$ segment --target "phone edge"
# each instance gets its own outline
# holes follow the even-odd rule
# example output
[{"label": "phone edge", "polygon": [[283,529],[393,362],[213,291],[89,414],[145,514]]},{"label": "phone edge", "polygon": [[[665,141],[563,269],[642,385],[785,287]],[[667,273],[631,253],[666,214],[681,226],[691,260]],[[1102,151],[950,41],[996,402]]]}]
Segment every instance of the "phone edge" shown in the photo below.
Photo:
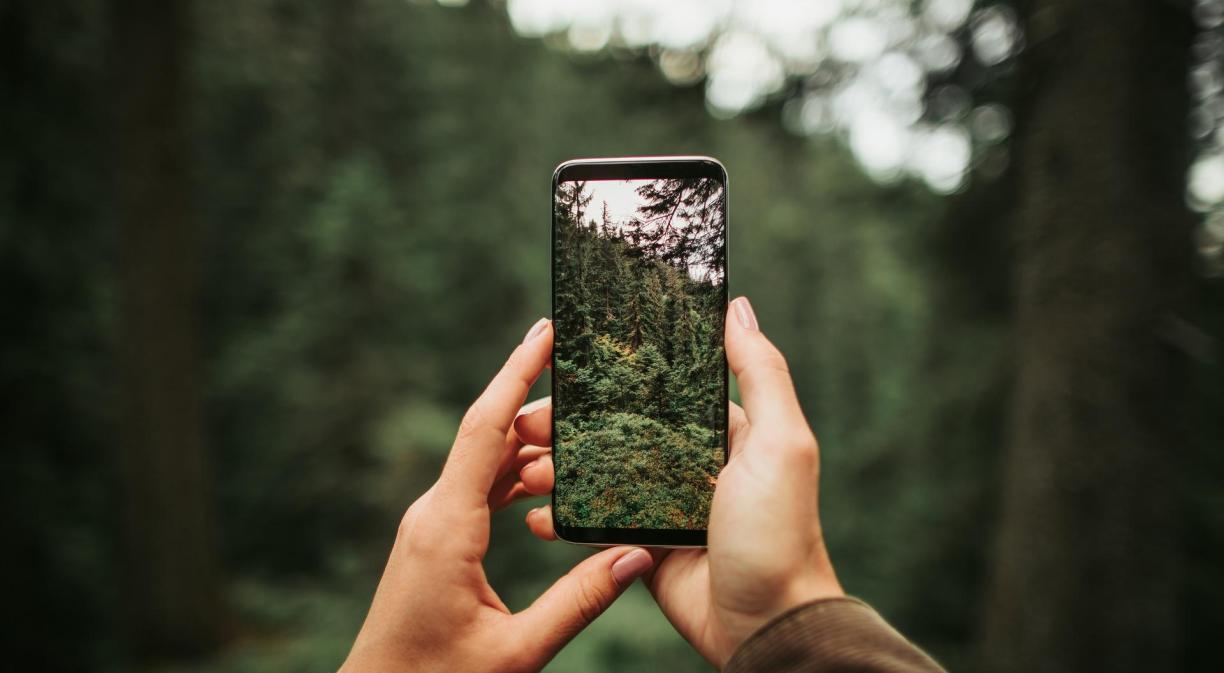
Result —
[{"label": "phone edge", "polygon": [[[617,157],[602,158],[598,157],[569,159],[558,164],[553,171],[549,199],[550,318],[555,324],[556,272],[556,214],[555,205],[556,191],[563,172],[571,166],[585,165],[699,161],[711,164],[717,168],[720,174],[724,190],[723,216],[724,220],[724,281],[723,285],[724,305],[723,317],[725,334],[726,313],[730,300],[730,192],[729,175],[724,164],[716,158],[706,155],[661,155],[657,156]],[[576,546],[603,548],[627,545],[666,549],[699,549],[708,547],[708,528],[700,530],[707,536],[704,544],[653,544],[629,541],[617,542],[585,542],[564,538],[555,522],[556,500],[555,489],[550,495],[550,505],[554,518],[553,532],[557,540]],[[724,335],[723,400],[724,415],[723,440],[723,469],[728,462],[730,450],[730,410],[729,365],[726,361]],[[556,383],[555,374],[556,352],[555,347],[550,354],[550,399],[555,401]],[[555,437],[556,406],[550,404],[550,436]],[[615,529],[629,531],[635,529]]]}]

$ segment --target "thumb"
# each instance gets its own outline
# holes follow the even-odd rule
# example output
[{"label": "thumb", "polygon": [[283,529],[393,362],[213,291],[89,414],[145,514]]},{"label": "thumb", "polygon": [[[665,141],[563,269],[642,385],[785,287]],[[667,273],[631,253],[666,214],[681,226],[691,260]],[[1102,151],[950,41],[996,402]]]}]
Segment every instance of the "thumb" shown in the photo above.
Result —
[{"label": "thumb", "polygon": [[751,425],[785,433],[791,432],[795,427],[807,427],[784,356],[760,330],[755,315],[747,298],[739,297],[729,304],[725,328],[725,345],[728,362],[739,386],[744,410]]},{"label": "thumb", "polygon": [[557,581],[528,608],[516,616],[525,636],[520,642],[528,643],[541,654],[541,665],[552,657],[570,640],[606,610],[634,580],[649,570],[653,564],[652,556],[644,549],[633,547],[617,547],[600,552],[586,559]]}]

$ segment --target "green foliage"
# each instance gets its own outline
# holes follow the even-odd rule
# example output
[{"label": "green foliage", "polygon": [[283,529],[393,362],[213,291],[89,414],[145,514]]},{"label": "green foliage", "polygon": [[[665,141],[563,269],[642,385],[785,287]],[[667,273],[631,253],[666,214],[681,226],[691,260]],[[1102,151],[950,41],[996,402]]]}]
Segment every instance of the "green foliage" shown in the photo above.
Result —
[{"label": "green foliage", "polygon": [[[689,263],[706,268],[723,260],[721,207],[716,207],[683,230],[677,225],[648,228],[637,221],[623,230],[610,222],[605,208],[601,223],[587,222],[584,215],[592,198],[583,182],[565,182],[558,185],[555,266],[556,363],[554,401],[558,421],[555,428],[556,516],[560,524],[579,527],[704,528],[725,446],[725,357],[720,343],[725,300],[721,270],[712,278],[691,278]],[[664,185],[678,207],[688,188],[672,180],[645,181],[638,191],[649,203]],[[714,200],[716,194],[701,180],[702,203]],[[676,212],[662,204],[659,211]]]},{"label": "green foliage", "polygon": [[[556,163],[577,156],[679,153],[717,155],[733,174],[731,274],[736,292],[751,296],[763,326],[788,357],[825,453],[822,511],[842,580],[885,610],[922,643],[958,648],[974,607],[961,570],[977,548],[977,505],[987,416],[944,429],[932,410],[952,394],[961,409],[986,392],[995,335],[988,326],[965,336],[930,319],[940,272],[921,243],[939,209],[921,190],[875,187],[831,142],[797,143],[770,119],[711,120],[700,87],[675,88],[646,59],[573,61],[513,35],[502,11],[480,2],[459,10],[402,1],[259,3],[221,0],[195,4],[193,53],[195,211],[205,232],[202,322],[210,457],[236,643],[207,666],[214,670],[334,670],[359,626],[402,510],[434,481],[463,411],[549,302],[549,176]],[[15,613],[14,640],[42,657],[38,670],[128,669],[117,626],[122,623],[113,467],[118,383],[111,360],[116,313],[107,116],[104,10],[93,3],[19,1],[33,39],[11,42],[27,89],[0,111],[19,132],[0,161],[9,188],[0,199],[0,234],[6,317],[0,371],[17,400],[4,408],[7,469],[15,481],[4,510],[15,518]],[[644,594],[618,603],[549,666],[554,671],[705,670],[709,667],[680,640]],[[522,609],[587,551],[538,542],[522,529],[523,513],[538,500],[496,515],[486,573],[512,609]],[[669,362],[714,342],[722,324],[700,320],[708,307],[691,298],[643,307],[662,314],[668,340],[653,347]],[[609,274],[604,296],[592,295],[587,320],[627,310],[636,299],[624,282],[635,275],[614,246],[591,246],[592,264]],[[669,408],[696,409],[722,385],[694,368],[668,368]],[[935,338],[943,339],[953,364],[940,379],[922,375],[920,359]],[[961,590],[936,626],[922,613],[932,584]],[[633,341],[625,329],[610,333],[599,358]],[[656,277],[662,294],[676,295],[683,274]],[[558,368],[557,376],[588,365],[576,360]],[[600,394],[611,399],[628,388],[603,386]],[[583,219],[604,225],[594,203]],[[721,354],[707,353],[706,366],[720,367]],[[959,542],[913,544],[914,537]]]},{"label": "green foliage", "polygon": [[[207,236],[198,258],[206,273],[201,311],[210,455],[236,644],[208,665],[212,670],[334,670],[359,626],[402,510],[434,481],[463,411],[549,302],[549,176],[556,163],[575,156],[681,153],[717,155],[732,174],[730,275],[736,292],[750,295],[764,329],[788,356],[804,406],[823,443],[822,512],[839,573],[849,589],[871,600],[921,643],[959,652],[974,614],[973,584],[963,578],[982,548],[983,457],[994,448],[990,413],[961,413],[992,394],[1000,330],[932,320],[946,273],[924,246],[940,206],[922,190],[873,186],[833,142],[796,142],[769,117],[716,122],[706,114],[701,87],[674,88],[648,60],[571,60],[513,35],[502,11],[480,2],[459,10],[401,1],[258,3],[218,0],[195,5],[193,56],[195,211]],[[0,199],[0,235],[6,316],[0,372],[17,399],[3,409],[7,469],[17,486],[6,492],[5,511],[16,519],[14,613],[25,615],[9,634],[41,658],[38,670],[128,669],[119,635],[121,608],[113,467],[118,383],[111,360],[116,313],[108,138],[104,11],[97,4],[19,1],[31,38],[10,42],[26,88],[1,113],[20,131],[0,160],[8,188]],[[709,667],[676,636],[644,593],[618,603],[549,666],[553,672],[638,670],[703,671]],[[522,514],[537,500],[496,515],[486,573],[512,609],[522,609],[587,551],[539,542],[522,529]],[[655,303],[670,339],[653,347],[669,362],[714,341],[721,324],[700,320],[707,306],[694,301]],[[586,320],[627,310],[636,299],[624,282],[635,275],[614,246],[591,246],[592,264],[609,274],[604,296],[593,295]],[[695,369],[668,368],[669,407],[695,410],[722,385]],[[633,341],[624,328],[598,349],[600,358]],[[941,343],[938,377],[923,370],[932,343]],[[675,295],[683,275],[657,276],[662,294]],[[942,601],[938,623],[925,610],[935,594]],[[556,376],[588,366],[577,359],[557,369]],[[611,399],[628,388],[603,386],[599,394]],[[595,203],[583,219],[604,224]]]},{"label": "green foliage", "polygon": [[594,527],[681,529],[703,528],[706,524],[716,476],[723,462],[720,432],[692,423],[676,428],[640,414],[616,412],[577,422],[559,421],[555,428],[557,439],[557,520],[567,525]]},{"label": "green foliage", "polygon": [[[198,260],[206,270],[202,316],[211,457],[236,644],[205,665],[208,670],[334,670],[359,627],[400,514],[435,479],[461,414],[531,323],[548,310],[549,173],[558,162],[577,156],[685,153],[717,155],[732,173],[730,275],[735,293],[750,295],[763,329],[787,356],[801,400],[822,446],[821,510],[831,552],[846,590],[868,599],[907,634],[955,666],[973,634],[981,569],[986,566],[1006,376],[1005,309],[991,299],[988,319],[959,305],[958,286],[1009,285],[1006,266],[986,264],[973,238],[954,237],[962,256],[951,262],[933,248],[944,206],[920,188],[875,185],[827,138],[800,141],[777,128],[777,109],[725,122],[707,116],[702,87],[673,87],[647,59],[568,57],[513,35],[502,10],[481,2],[456,10],[402,0],[195,3],[193,55],[195,210],[207,235]],[[128,669],[115,625],[121,623],[113,465],[118,384],[111,359],[116,314],[105,64],[105,11],[98,3],[22,0],[5,6],[12,94],[0,111],[12,132],[0,157],[0,252],[4,314],[0,374],[12,400],[2,409],[13,568],[11,640],[43,658],[30,670]],[[719,446],[681,420],[718,395],[722,379],[703,375],[722,355],[691,356],[721,330],[695,297],[678,303],[684,274],[640,274],[616,246],[598,244],[588,225],[608,234],[598,204],[590,204],[575,242],[587,260],[575,273],[573,352],[553,373],[613,411],[601,424],[581,416],[571,424],[605,436],[668,438],[659,446]],[[644,592],[633,591],[573,642],[549,671],[709,670],[669,627]],[[537,500],[496,515],[486,573],[511,608],[522,609],[587,551],[538,542],[523,530],[522,515]],[[1218,450],[1194,480],[1195,538],[1203,550],[1191,573],[1196,615],[1212,615],[1221,592],[1218,476],[1224,468]],[[681,451],[693,464],[662,470],[669,479],[710,472],[710,453]],[[595,331],[599,322],[634,309],[662,318]],[[969,229],[999,229],[1000,206],[987,202]],[[1201,374],[1217,410],[1222,398],[1218,363]],[[643,405],[657,399],[650,386],[669,392],[662,418]],[[1205,330],[1219,335],[1224,305],[1215,303]],[[633,277],[651,284],[646,302],[626,282]],[[1190,634],[1208,646],[1215,630],[1201,624]]]}]

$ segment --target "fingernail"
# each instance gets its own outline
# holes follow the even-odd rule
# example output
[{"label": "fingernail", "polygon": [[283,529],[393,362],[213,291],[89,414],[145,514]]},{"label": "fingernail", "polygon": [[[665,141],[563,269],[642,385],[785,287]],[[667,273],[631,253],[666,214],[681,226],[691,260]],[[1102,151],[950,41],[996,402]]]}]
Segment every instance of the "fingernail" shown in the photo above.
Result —
[{"label": "fingernail", "polygon": [[523,466],[522,470],[519,472],[533,470],[539,466],[541,462],[540,458],[537,458]]},{"label": "fingernail", "polygon": [[739,297],[733,302],[735,306],[735,310],[738,320],[743,328],[753,330],[759,330],[759,328],[755,315],[747,297]]},{"label": "fingernail", "polygon": [[550,321],[546,318],[541,318],[533,325],[524,338],[523,343],[525,344],[541,334]]},{"label": "fingernail", "polygon": [[516,416],[516,419],[520,417],[528,415],[540,409],[550,402],[551,398],[550,395],[542,398],[535,400],[520,408],[520,409]]},{"label": "fingernail", "polygon": [[642,549],[638,548],[624,555],[613,564],[611,571],[617,583],[622,586],[627,586],[653,566],[653,560],[649,553]]}]

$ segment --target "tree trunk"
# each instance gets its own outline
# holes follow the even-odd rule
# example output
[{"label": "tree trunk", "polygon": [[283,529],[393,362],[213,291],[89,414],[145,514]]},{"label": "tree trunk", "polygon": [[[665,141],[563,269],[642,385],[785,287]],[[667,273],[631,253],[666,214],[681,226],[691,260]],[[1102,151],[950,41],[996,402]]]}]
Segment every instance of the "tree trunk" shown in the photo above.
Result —
[{"label": "tree trunk", "polygon": [[124,543],[121,560],[125,571],[124,606],[137,656],[143,659],[183,656],[207,651],[217,643],[221,610],[215,534],[207,476],[200,383],[199,324],[200,246],[190,207],[190,191],[187,86],[188,3],[153,0],[112,0],[110,60],[114,85],[117,206],[119,215],[119,289],[120,295],[119,354],[124,400],[120,473],[123,507]]},{"label": "tree trunk", "polygon": [[1179,399],[1187,392],[1187,362],[1160,335],[1173,322],[1191,275],[1191,218],[1183,199],[1188,153],[1186,81],[1193,28],[1186,3],[1152,1],[1035,0],[1027,6],[1025,68],[1027,104],[1017,115],[1018,237],[1015,260],[1016,315],[1015,350],[1017,367],[1001,514],[979,645],[982,669],[996,671],[1170,671],[1176,666],[1179,638],[1178,462],[1186,442]]}]

